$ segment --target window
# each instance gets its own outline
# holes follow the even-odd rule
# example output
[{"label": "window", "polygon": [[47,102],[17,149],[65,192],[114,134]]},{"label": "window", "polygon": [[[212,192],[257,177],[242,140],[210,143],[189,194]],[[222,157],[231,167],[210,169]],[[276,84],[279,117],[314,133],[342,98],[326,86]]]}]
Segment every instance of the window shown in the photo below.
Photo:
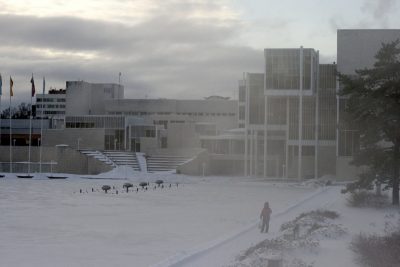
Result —
[{"label": "window", "polygon": [[155,130],[145,130],[145,137],[150,137],[154,138],[155,136]]}]

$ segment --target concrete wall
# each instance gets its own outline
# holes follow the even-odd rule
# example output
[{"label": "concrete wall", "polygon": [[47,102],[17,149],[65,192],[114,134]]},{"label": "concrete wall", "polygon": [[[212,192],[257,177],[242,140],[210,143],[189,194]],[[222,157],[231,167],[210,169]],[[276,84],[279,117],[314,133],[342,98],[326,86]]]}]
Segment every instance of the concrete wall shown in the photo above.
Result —
[{"label": "concrete wall", "polygon": [[107,172],[112,170],[114,168],[92,157],[87,157],[88,162],[87,169],[87,174],[97,174]]},{"label": "concrete wall", "polygon": [[[12,148],[12,152],[13,172],[28,172],[28,165],[29,155],[28,151],[29,147],[25,146],[16,146]],[[50,163],[52,160],[56,162],[56,147],[43,147],[42,152],[42,172],[50,172]],[[10,153],[9,146],[0,146],[0,172],[9,172],[10,168],[9,161],[10,163]],[[40,147],[31,147],[31,167],[30,165],[31,172],[38,172],[40,168]]]},{"label": "concrete wall", "polygon": [[57,146],[56,150],[57,156],[57,166],[56,170],[60,173],[83,174],[97,174],[102,172],[111,171],[112,167],[98,160],[91,157],[87,157],[79,152],[64,145],[60,145],[62,146]]},{"label": "concrete wall", "polygon": [[195,124],[191,123],[192,124],[183,123],[181,124],[171,124],[168,129],[168,136],[167,134],[168,142],[168,148],[191,147],[200,147],[200,143],[199,136],[196,134],[195,129]]},{"label": "concrete wall", "polygon": [[[218,155],[212,155],[210,158],[210,173],[214,175],[226,175],[243,176],[244,172],[244,161],[242,160],[232,160],[218,159]],[[217,156],[217,158],[214,157]]]},{"label": "concrete wall", "polygon": [[[303,179],[306,178],[314,178],[314,156],[303,156],[302,159],[302,175]],[[289,167],[288,172],[288,177],[293,179],[297,179],[298,177],[298,158],[296,155],[293,159],[292,163]]]},{"label": "concrete wall", "polygon": [[125,99],[121,100],[105,101],[107,114],[113,114],[117,113],[143,117],[149,122],[153,123],[153,120],[165,120],[169,121],[168,129],[172,120],[182,120],[194,122],[204,122],[215,123],[218,131],[221,132],[228,129],[237,128],[237,123],[238,105],[236,100],[184,100],[162,99]]},{"label": "concrete wall", "polygon": [[64,173],[81,174],[85,174],[87,173],[88,165],[88,157],[82,154],[77,151],[72,149],[65,145],[61,145],[56,147],[57,155],[57,172]]},{"label": "concrete wall", "polygon": [[[42,172],[50,172],[50,171],[62,173],[83,174],[96,174],[108,171],[112,169],[112,167],[94,158],[85,156],[77,151],[66,146],[59,146],[55,147],[42,147]],[[25,146],[17,146],[12,149],[13,172],[18,173],[24,173],[28,172],[28,163],[29,147]],[[10,172],[10,165],[9,146],[0,146],[0,172]],[[32,173],[40,171],[40,147],[31,147],[31,161],[30,170]]]},{"label": "concrete wall", "polygon": [[210,173],[210,164],[208,151],[204,150],[198,154],[195,158],[177,167],[177,173],[179,173],[189,175],[203,175],[203,169],[204,171],[204,175],[209,175]]},{"label": "concrete wall", "polygon": [[156,150],[158,147],[158,143],[157,138],[143,137],[141,137],[140,140],[140,146],[141,152],[148,154],[152,151]]},{"label": "concrete wall", "polygon": [[148,154],[151,155],[165,155],[178,156],[185,157],[189,158],[194,157],[204,151],[205,149],[198,147],[189,148],[191,147],[185,147],[183,148],[177,148],[153,149],[148,151]]},{"label": "concrete wall", "polygon": [[79,147],[81,149],[91,149],[104,150],[105,129],[100,129],[70,128],[62,129],[47,130],[43,132],[43,146],[53,146],[61,144],[66,144],[73,148],[77,149],[78,143],[78,138],[80,138]]},{"label": "concrete wall", "polygon": [[318,169],[318,173],[319,177],[323,176],[324,175],[335,175],[336,173],[336,147],[334,146],[319,146],[319,155],[318,153],[319,158]]},{"label": "concrete wall", "polygon": [[117,84],[113,84],[91,83],[80,81],[67,81],[66,92],[66,115],[72,116],[75,115],[105,115],[105,101],[115,99],[122,99],[124,96],[124,90],[123,86]]}]

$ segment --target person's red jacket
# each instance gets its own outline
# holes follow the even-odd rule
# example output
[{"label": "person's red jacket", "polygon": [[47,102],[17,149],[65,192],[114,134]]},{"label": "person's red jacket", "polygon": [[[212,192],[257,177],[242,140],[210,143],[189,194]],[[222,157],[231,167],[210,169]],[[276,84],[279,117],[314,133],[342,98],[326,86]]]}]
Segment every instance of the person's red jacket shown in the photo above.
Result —
[{"label": "person's red jacket", "polygon": [[268,220],[270,219],[270,215],[272,212],[272,210],[268,207],[264,207],[262,210],[260,217],[261,218],[264,220]]}]

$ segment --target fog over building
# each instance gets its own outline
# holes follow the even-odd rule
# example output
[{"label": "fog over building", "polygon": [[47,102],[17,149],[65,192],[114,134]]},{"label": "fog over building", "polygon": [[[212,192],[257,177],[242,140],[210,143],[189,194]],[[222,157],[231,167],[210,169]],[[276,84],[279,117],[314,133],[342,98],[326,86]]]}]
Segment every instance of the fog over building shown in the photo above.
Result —
[{"label": "fog over building", "polygon": [[[332,175],[346,180],[355,178],[359,170],[350,164],[353,155],[359,148],[357,128],[342,121],[345,101],[336,95],[340,87],[336,77],[337,72],[354,75],[354,70],[373,66],[374,56],[383,44],[400,38],[400,30],[338,30],[337,43],[337,63],[321,64],[319,51],[313,48],[265,48],[264,53],[264,69],[257,73],[244,72],[242,77],[238,77],[238,100],[216,95],[195,100],[157,99],[125,99],[123,85],[108,83],[92,83],[81,81],[67,81],[65,91],[53,91],[37,95],[37,116],[48,118],[42,139],[44,146],[53,147],[61,143],[78,150],[117,151],[144,153],[153,157],[160,155],[175,157],[184,155],[187,159],[177,170],[185,173],[196,174],[206,173],[239,175],[287,179],[304,179]],[[6,129],[2,139],[8,140]],[[33,140],[40,138],[36,133]]]}]

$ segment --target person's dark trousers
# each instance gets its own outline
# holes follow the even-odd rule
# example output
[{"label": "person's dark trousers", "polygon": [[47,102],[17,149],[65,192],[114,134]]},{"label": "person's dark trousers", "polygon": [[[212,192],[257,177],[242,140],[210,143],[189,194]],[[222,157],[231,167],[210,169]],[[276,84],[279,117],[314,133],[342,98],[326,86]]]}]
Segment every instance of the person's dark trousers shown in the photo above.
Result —
[{"label": "person's dark trousers", "polygon": [[262,221],[261,233],[262,232],[264,232],[264,228],[266,233],[267,233],[269,229],[269,220],[265,219]]}]

